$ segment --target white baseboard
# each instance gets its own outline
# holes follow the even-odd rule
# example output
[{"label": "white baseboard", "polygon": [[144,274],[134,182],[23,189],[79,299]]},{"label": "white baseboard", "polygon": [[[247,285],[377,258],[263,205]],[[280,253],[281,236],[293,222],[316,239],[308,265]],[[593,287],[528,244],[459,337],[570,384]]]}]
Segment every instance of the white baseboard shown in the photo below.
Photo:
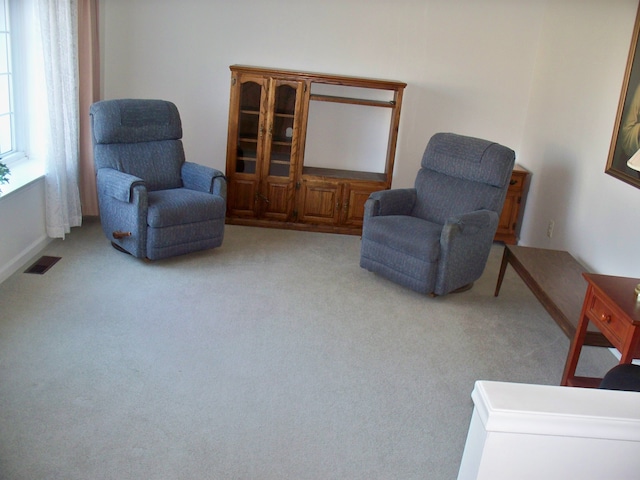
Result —
[{"label": "white baseboard", "polygon": [[18,254],[15,258],[5,265],[0,268],[0,283],[4,282],[9,277],[22,268],[42,251],[53,239],[52,239],[45,235],[32,243]]}]

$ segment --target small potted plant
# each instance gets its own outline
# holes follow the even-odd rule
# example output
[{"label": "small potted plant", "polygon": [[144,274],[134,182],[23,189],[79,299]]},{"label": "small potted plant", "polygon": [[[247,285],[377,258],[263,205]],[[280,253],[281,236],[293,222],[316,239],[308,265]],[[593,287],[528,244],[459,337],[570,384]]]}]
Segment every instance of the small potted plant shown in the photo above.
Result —
[{"label": "small potted plant", "polygon": [[[10,174],[10,171],[6,164],[0,161],[0,185],[9,183],[9,182],[8,178]],[[0,188],[0,193],[1,195],[2,191]]]}]

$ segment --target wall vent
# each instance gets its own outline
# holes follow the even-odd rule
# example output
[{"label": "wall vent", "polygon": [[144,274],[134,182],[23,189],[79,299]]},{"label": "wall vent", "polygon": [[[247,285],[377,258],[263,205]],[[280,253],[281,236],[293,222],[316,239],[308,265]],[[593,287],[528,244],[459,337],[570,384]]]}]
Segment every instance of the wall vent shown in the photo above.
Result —
[{"label": "wall vent", "polygon": [[23,273],[43,274],[47,271],[56,263],[62,258],[60,257],[46,256],[42,256]]}]

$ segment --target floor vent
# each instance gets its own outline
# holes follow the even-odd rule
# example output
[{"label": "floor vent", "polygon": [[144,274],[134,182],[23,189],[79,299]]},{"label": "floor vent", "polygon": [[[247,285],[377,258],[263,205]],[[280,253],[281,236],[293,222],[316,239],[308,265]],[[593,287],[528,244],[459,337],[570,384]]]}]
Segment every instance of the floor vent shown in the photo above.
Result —
[{"label": "floor vent", "polygon": [[62,258],[60,257],[42,256],[23,273],[43,274],[47,271],[56,263]]}]

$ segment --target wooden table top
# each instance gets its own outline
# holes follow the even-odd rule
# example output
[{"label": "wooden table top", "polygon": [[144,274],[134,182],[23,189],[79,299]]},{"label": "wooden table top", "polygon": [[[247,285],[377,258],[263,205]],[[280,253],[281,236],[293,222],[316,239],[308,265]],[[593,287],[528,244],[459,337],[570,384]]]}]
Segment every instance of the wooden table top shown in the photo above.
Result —
[{"label": "wooden table top", "polygon": [[636,278],[613,276],[587,273],[583,275],[587,280],[591,284],[614,303],[621,311],[628,320],[635,325],[640,325],[640,301],[638,301],[635,292],[635,287],[640,284],[640,279]]},{"label": "wooden table top", "polygon": [[[580,316],[587,288],[587,282],[582,274],[589,272],[573,257],[566,251],[511,245],[504,245],[509,252],[509,262],[567,336],[572,339],[575,333]],[[604,346],[611,346],[610,342],[602,334],[595,325],[589,323],[585,345]]]}]

